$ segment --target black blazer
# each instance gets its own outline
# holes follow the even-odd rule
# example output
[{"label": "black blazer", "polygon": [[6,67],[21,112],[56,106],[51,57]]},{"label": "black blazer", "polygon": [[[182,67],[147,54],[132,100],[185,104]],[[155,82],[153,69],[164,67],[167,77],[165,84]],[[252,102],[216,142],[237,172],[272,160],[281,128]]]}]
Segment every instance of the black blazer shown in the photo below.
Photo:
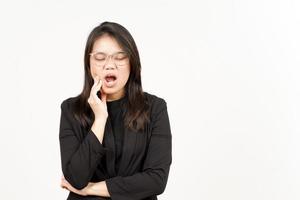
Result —
[{"label": "black blazer", "polygon": [[156,195],[161,194],[165,189],[172,159],[171,150],[172,144],[171,133],[166,103],[165,100],[154,95],[144,92],[147,99],[150,103],[150,121],[143,132],[135,132],[124,128],[124,138],[123,149],[119,171],[115,172],[115,151],[114,138],[112,132],[111,124],[108,117],[106,124],[103,142],[105,146],[101,144],[91,129],[85,131],[71,113],[76,97],[68,98],[61,103],[61,112],[59,136],[61,157],[62,172],[71,185],[78,189],[82,189],[90,182],[106,181],[107,187],[111,197],[109,198],[90,196],[84,197],[70,192],[67,200],[84,199],[88,199],[137,200],[149,200],[157,199]]}]

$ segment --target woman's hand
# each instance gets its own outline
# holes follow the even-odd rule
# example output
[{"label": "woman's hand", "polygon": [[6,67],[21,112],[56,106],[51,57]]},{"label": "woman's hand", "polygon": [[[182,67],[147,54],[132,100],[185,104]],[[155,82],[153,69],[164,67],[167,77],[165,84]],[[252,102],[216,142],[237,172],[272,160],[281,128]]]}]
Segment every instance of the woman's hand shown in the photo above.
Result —
[{"label": "woman's hand", "polygon": [[97,75],[94,79],[94,84],[91,89],[90,95],[88,99],[88,102],[90,106],[93,111],[95,116],[95,120],[99,120],[100,119],[105,121],[108,115],[106,101],[107,95],[103,92],[105,91],[101,90],[101,99],[97,96],[97,92],[100,91],[100,90],[102,86],[102,82],[98,76]]},{"label": "woman's hand", "polygon": [[83,196],[87,196],[88,194],[87,192],[89,185],[84,188],[80,190],[79,190],[75,188],[62,176],[61,181],[61,187],[70,191],[79,195]]},{"label": "woman's hand", "polygon": [[107,188],[106,183],[105,181],[101,181],[96,183],[91,182],[90,181],[86,187],[80,190],[79,190],[75,188],[62,176],[61,183],[61,187],[70,191],[71,192],[75,193],[82,196],[86,196],[90,195],[106,197],[110,197],[110,195]]}]

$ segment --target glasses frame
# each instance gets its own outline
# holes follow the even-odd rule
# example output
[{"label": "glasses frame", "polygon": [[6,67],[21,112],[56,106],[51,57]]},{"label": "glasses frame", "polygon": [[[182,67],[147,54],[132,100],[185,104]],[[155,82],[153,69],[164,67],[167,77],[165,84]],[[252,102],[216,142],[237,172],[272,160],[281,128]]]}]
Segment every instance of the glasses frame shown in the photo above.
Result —
[{"label": "glasses frame", "polygon": [[104,67],[110,60],[111,59],[112,59],[114,64],[116,67],[121,66],[125,66],[123,65],[117,65],[116,63],[115,56],[121,53],[125,54],[126,56],[125,60],[126,59],[128,59],[128,54],[126,52],[122,51],[116,52],[112,54],[107,54],[103,52],[99,51],[95,51],[97,52],[92,52],[88,54],[95,60],[96,64],[98,61],[95,57],[96,54],[100,53],[104,55],[105,55],[105,60],[103,66],[100,67]]}]

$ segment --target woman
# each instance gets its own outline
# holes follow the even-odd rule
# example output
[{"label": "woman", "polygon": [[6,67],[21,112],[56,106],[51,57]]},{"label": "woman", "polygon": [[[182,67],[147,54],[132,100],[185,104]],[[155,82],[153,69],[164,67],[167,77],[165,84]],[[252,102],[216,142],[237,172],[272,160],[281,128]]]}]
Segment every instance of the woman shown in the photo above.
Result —
[{"label": "woman", "polygon": [[141,66],[137,47],[130,33],[122,26],[116,23],[104,22],[98,26],[90,33],[86,45],[84,59],[85,74],[83,91],[76,97],[68,98],[61,103],[61,113],[59,138],[60,142],[61,160],[63,175],[60,186],[70,191],[68,200],[82,199],[147,200],[157,199],[156,195],[162,194],[166,186],[171,160],[171,134],[166,102],[161,98],[143,91],[141,83]]}]

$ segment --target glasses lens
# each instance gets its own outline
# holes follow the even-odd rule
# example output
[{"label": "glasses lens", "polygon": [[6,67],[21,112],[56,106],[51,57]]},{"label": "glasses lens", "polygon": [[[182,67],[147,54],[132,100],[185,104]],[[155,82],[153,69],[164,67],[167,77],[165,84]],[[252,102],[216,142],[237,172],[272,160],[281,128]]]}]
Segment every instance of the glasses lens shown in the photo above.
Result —
[{"label": "glasses lens", "polygon": [[127,62],[127,54],[124,52],[120,52],[116,54],[115,53],[114,58],[113,56],[116,65],[125,65]]},{"label": "glasses lens", "polygon": [[97,53],[92,54],[93,57],[97,65],[102,66],[105,64],[106,56],[104,53],[99,52]]},{"label": "glasses lens", "polygon": [[94,56],[95,59],[100,61],[104,61],[106,59],[106,55],[102,53],[95,53]]}]

